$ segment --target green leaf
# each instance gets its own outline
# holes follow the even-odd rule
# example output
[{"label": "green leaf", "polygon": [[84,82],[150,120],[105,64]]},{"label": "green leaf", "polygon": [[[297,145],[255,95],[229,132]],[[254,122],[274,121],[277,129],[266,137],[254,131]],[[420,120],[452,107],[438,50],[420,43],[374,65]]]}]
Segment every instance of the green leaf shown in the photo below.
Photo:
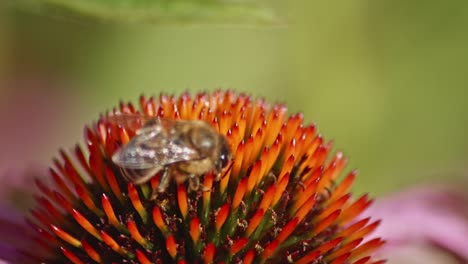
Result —
[{"label": "green leaf", "polygon": [[211,0],[20,0],[18,1],[12,1],[15,6],[64,17],[78,19],[87,19],[103,21],[131,22],[139,22],[161,24],[180,24],[184,25],[203,24],[241,24],[245,25],[266,24],[274,24],[278,23],[278,19],[272,8],[261,4],[257,1]]}]

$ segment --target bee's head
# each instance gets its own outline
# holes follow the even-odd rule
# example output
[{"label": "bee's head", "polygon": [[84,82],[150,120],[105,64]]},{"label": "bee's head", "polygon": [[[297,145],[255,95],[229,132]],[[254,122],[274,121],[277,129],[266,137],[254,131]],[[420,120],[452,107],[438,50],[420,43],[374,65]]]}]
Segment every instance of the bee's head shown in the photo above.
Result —
[{"label": "bee's head", "polygon": [[202,156],[210,158],[214,165],[217,171],[219,172],[228,165],[232,157],[231,151],[228,143],[226,139],[223,135],[218,134],[209,124],[205,123],[199,123],[201,124],[191,129],[188,133],[190,140],[191,144],[197,149]]}]

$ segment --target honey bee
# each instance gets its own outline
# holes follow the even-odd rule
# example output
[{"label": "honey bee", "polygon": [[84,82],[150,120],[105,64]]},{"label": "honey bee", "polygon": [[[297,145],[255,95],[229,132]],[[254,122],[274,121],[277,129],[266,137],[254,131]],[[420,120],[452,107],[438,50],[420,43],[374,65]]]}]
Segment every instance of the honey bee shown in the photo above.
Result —
[{"label": "honey bee", "polygon": [[165,192],[172,178],[178,183],[182,183],[188,180],[190,190],[196,191],[200,189],[200,177],[212,170],[216,176],[215,180],[220,181],[223,169],[227,167],[231,160],[231,151],[225,137],[217,132],[210,124],[200,120],[176,120],[153,117],[147,117],[135,114],[118,114],[107,117],[112,122],[127,127],[143,125],[136,132],[136,134],[130,141],[115,152],[112,157],[112,161],[121,168],[126,179],[136,184],[142,184],[150,180],[156,173],[162,172],[157,192]]}]

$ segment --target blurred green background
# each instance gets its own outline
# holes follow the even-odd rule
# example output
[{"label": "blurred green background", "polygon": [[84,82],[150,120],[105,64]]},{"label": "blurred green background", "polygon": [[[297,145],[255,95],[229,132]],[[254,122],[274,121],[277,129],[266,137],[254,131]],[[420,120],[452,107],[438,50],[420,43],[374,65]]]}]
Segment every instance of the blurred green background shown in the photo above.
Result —
[{"label": "blurred green background", "polygon": [[467,177],[468,145],[468,108],[466,87],[468,83],[468,1],[381,1],[362,0],[319,3],[315,1],[270,1],[279,19],[273,22],[223,23],[223,8],[218,15],[220,22],[191,20],[171,23],[171,17],[162,23],[151,21],[133,22],[113,20],[104,21],[56,7],[40,8],[36,5],[0,4],[0,116],[3,122],[0,143],[5,147],[0,156],[0,168],[13,168],[31,164],[48,164],[60,146],[72,147],[74,142],[81,142],[83,126],[96,119],[99,114],[113,107],[121,100],[136,101],[140,94],[157,95],[161,92],[199,91],[229,88],[287,103],[291,112],[303,111],[307,122],[316,122],[321,133],[350,158],[349,168],[359,168],[360,174],[355,186],[356,191],[380,195],[420,182],[460,181]]}]

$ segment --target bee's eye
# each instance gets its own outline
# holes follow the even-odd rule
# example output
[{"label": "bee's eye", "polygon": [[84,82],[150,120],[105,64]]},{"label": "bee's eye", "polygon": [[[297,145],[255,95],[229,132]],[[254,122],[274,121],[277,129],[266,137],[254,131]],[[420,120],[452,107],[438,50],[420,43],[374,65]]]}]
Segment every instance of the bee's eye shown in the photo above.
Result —
[{"label": "bee's eye", "polygon": [[221,158],[221,164],[222,168],[224,168],[229,164],[229,160],[228,155],[224,154],[221,154],[220,160]]},{"label": "bee's eye", "polygon": [[226,142],[226,144],[222,144],[222,149],[221,147],[220,155],[221,167],[224,168],[229,164],[231,157],[231,153],[229,148],[227,144]]}]

